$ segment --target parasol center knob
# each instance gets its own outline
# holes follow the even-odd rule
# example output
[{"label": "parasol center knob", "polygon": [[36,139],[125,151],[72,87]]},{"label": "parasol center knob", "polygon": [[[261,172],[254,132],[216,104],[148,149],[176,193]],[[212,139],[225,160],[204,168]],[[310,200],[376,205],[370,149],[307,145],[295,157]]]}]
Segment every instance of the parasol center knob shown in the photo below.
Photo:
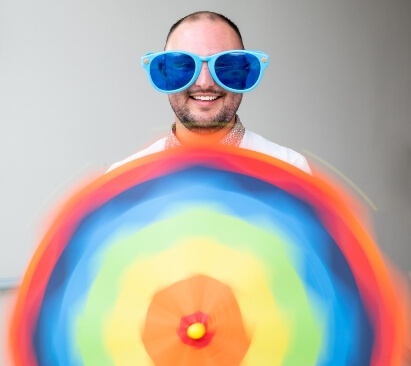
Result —
[{"label": "parasol center knob", "polygon": [[198,322],[191,324],[187,329],[187,336],[190,338],[195,340],[200,339],[206,334],[206,328],[204,324],[200,322]]}]

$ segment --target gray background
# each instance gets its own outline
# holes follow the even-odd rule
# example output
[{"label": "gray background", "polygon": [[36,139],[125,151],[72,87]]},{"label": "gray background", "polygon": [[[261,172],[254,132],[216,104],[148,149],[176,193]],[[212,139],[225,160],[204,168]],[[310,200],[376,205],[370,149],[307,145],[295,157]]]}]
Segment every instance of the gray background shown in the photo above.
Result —
[{"label": "gray background", "polygon": [[[263,50],[272,57],[260,87],[245,96],[239,114],[246,127],[278,143],[304,153],[312,164],[318,164],[349,188],[348,180],[364,193],[360,194],[352,188],[353,195],[363,202],[374,228],[375,235],[382,250],[403,272],[409,285],[411,221],[411,0],[289,0],[183,1],[78,0],[66,1],[44,0],[0,0],[0,223],[0,278],[21,278],[45,228],[48,213],[83,180],[102,172],[112,163],[124,158],[165,134],[173,120],[167,97],[153,90],[139,64],[140,56],[147,52],[162,50],[169,26],[182,16],[196,10],[212,10],[223,13],[236,22],[242,32],[246,48]],[[4,344],[9,308],[15,298],[15,290],[0,291],[0,342]]]}]

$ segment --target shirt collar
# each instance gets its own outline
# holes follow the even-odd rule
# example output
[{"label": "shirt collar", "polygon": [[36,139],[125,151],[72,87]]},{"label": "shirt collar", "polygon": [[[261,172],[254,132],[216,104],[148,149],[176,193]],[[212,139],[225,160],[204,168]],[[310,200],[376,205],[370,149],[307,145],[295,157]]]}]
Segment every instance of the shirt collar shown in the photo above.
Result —
[{"label": "shirt collar", "polygon": [[[235,122],[233,126],[227,134],[221,139],[220,138],[219,144],[233,146],[239,146],[242,140],[245,133],[245,129],[237,114],[235,117]],[[177,138],[175,134],[176,128],[175,122],[171,127],[166,138],[165,146],[165,150],[181,146],[181,142]]]}]

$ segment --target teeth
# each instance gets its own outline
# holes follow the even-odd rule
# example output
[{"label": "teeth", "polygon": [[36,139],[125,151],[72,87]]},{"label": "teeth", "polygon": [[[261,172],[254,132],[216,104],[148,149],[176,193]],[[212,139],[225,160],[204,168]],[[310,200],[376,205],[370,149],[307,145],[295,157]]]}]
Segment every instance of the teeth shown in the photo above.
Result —
[{"label": "teeth", "polygon": [[198,100],[207,101],[211,101],[217,99],[217,96],[193,96],[194,99]]}]

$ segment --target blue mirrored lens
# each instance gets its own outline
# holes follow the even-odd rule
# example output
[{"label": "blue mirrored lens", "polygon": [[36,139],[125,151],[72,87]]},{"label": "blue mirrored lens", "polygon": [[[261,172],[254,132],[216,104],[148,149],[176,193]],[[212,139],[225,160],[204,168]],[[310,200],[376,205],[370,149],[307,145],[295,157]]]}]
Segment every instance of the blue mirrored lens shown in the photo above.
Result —
[{"label": "blue mirrored lens", "polygon": [[241,91],[253,87],[258,80],[261,68],[259,59],[255,56],[247,53],[237,52],[232,52],[219,56],[215,62],[215,72],[220,82],[230,88]]},{"label": "blue mirrored lens", "polygon": [[179,89],[187,85],[191,80],[195,72],[195,62],[193,58],[186,54],[176,52],[172,52],[157,56],[152,61],[150,65],[150,73],[152,81],[159,89],[166,91],[170,91]]}]

